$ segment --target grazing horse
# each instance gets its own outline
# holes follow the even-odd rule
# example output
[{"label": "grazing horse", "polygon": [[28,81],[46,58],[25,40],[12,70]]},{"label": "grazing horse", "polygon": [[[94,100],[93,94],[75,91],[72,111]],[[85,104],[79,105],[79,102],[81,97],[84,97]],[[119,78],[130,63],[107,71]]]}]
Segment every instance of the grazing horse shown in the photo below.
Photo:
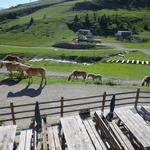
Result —
[{"label": "grazing horse", "polygon": [[145,76],[142,81],[142,86],[144,86],[146,82],[146,87],[147,86],[149,86],[150,84],[150,76]]},{"label": "grazing horse", "polygon": [[68,80],[69,81],[72,79],[76,79],[77,81],[78,77],[78,76],[82,76],[83,78],[83,80],[85,80],[87,75],[88,74],[84,71],[78,71],[76,70],[74,71],[69,75]]},{"label": "grazing horse", "polygon": [[6,61],[14,61],[22,63],[26,62],[24,60],[17,56],[12,55],[8,55],[4,57],[3,60]]},{"label": "grazing horse", "polygon": [[[34,68],[30,67],[30,68],[26,70],[27,75],[29,78],[28,83],[31,83],[33,81],[32,76],[35,76],[40,75],[42,79],[41,82],[42,83],[44,78],[45,82],[46,85],[46,69],[41,67],[39,68]],[[31,82],[31,80],[32,80],[32,81]]]},{"label": "grazing horse", "polygon": [[87,75],[87,78],[91,77],[94,82],[95,80],[98,81],[98,80],[101,81],[102,81],[102,76],[98,74],[93,74],[91,73]]}]

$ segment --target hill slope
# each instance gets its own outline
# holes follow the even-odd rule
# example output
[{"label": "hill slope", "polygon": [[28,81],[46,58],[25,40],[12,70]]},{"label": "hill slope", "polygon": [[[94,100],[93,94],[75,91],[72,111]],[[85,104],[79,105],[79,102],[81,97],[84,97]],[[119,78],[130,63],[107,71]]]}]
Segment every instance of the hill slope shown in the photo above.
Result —
[{"label": "hill slope", "polygon": [[[29,46],[50,46],[55,43],[63,41],[71,41],[74,36],[73,29],[69,28],[68,24],[73,22],[75,15],[78,15],[82,23],[84,22],[84,19],[87,13],[87,11],[74,11],[73,9],[76,4],[85,1],[83,0],[43,0],[36,2],[18,6],[10,9],[0,11],[0,15],[2,20],[0,22],[0,44],[12,45]],[[146,31],[143,26],[150,24],[150,15],[149,10],[142,10],[138,11],[134,10],[124,10],[126,9],[115,11],[117,10],[111,10],[105,9],[107,10],[100,10],[93,12],[92,10],[88,11],[89,16],[92,21],[93,15],[96,12],[97,18],[105,14],[107,16],[112,17],[117,15],[125,20],[129,18],[133,21],[132,25],[138,26],[138,32]],[[138,23],[133,20],[140,20]],[[95,22],[91,21],[92,25],[93,26]],[[147,28],[148,30],[150,28],[148,25]],[[10,17],[6,17],[10,15]]]}]

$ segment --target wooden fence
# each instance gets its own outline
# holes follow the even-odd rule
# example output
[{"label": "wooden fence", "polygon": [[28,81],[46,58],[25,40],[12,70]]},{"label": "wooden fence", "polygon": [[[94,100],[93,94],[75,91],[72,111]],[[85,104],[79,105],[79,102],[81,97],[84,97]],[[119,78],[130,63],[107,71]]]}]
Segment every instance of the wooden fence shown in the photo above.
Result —
[{"label": "wooden fence", "polygon": [[[66,99],[63,97],[60,98],[60,100],[54,101],[39,102],[40,109],[41,113],[41,115],[52,116],[57,116],[62,117],[67,114],[70,113],[78,112],[84,109],[96,110],[100,110],[104,113],[105,108],[109,107],[112,96],[115,94],[116,100],[116,107],[118,107],[128,105],[132,105],[136,107],[137,107],[138,104],[150,104],[150,91],[141,91],[139,88],[138,90],[130,92],[108,94],[105,92],[101,95],[91,96],[87,97],[83,97],[71,99]],[[15,125],[17,120],[27,119],[31,118],[30,119],[34,117],[34,113],[35,105],[34,103],[28,104],[15,105],[12,101],[9,106],[4,107],[0,107],[0,121],[3,122],[12,121]]]}]

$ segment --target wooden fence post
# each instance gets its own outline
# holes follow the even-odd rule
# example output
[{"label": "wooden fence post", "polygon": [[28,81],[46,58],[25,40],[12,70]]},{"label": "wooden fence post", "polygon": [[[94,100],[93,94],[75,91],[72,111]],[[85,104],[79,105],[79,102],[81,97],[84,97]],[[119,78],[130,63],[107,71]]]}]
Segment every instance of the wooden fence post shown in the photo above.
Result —
[{"label": "wooden fence post", "polygon": [[64,97],[61,97],[61,117],[63,117],[63,111],[64,101]]},{"label": "wooden fence post", "polygon": [[101,111],[103,114],[105,105],[106,96],[106,92],[104,92],[102,102],[102,106]]},{"label": "wooden fence post", "polygon": [[14,110],[14,106],[12,101],[10,104],[11,112],[12,116],[13,124],[16,125],[15,115]]},{"label": "wooden fence post", "polygon": [[139,99],[140,89],[137,89],[136,98],[135,102],[135,106],[133,107],[137,108],[138,101]]}]

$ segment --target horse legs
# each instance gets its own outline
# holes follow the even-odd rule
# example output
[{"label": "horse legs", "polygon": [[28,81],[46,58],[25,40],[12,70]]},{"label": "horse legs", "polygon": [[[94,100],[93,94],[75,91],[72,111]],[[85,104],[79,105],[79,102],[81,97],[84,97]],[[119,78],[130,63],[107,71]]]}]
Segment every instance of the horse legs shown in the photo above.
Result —
[{"label": "horse legs", "polygon": [[10,76],[12,79],[13,75],[12,71],[8,71],[10,72]]},{"label": "horse legs", "polygon": [[28,84],[31,84],[33,81],[32,77],[30,75],[29,77]]}]

